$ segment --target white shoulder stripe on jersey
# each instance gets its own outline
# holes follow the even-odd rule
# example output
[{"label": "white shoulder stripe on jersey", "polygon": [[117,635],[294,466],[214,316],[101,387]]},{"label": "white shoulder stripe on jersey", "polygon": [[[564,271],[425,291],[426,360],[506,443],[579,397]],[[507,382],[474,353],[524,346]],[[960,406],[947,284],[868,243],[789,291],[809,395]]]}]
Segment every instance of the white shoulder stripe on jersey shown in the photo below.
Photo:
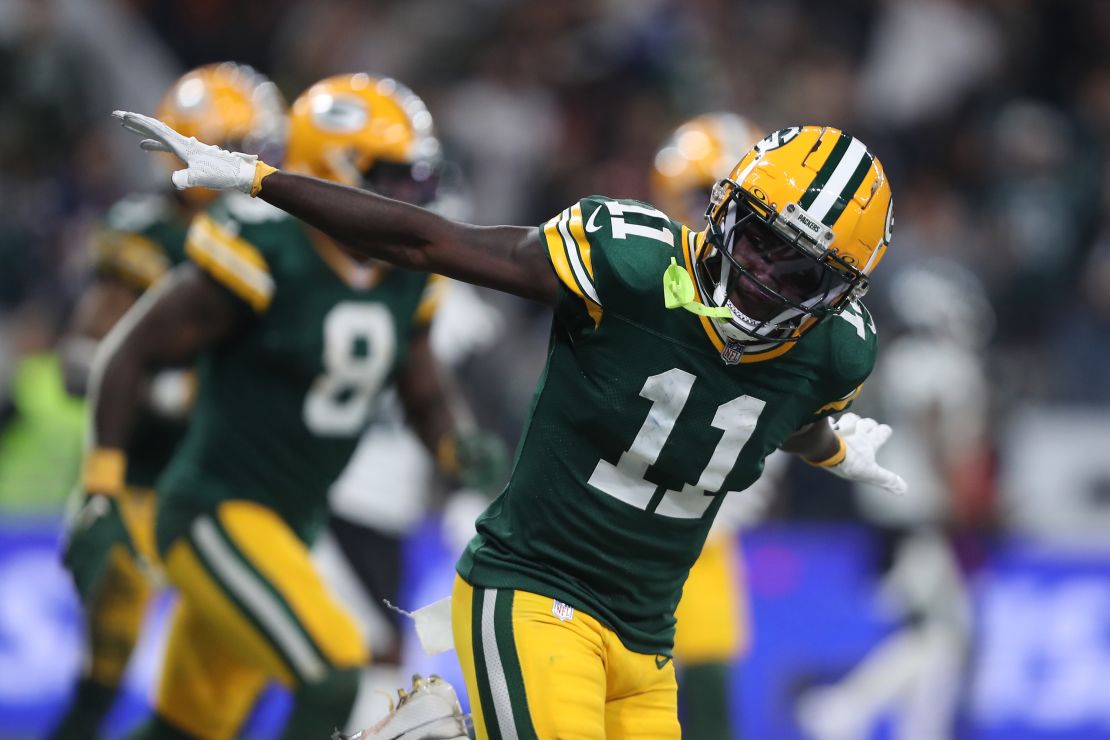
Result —
[{"label": "white shoulder stripe on jersey", "polygon": [[868,153],[865,145],[853,137],[847,149],[823,188],[808,210],[808,215],[818,221],[822,221],[833,206],[862,160]]},{"label": "white shoulder stripe on jersey", "polygon": [[196,519],[191,528],[192,536],[205,560],[250,611],[256,620],[266,628],[268,635],[276,641],[284,654],[292,663],[300,679],[311,682],[322,680],[326,674],[326,667],[297,625],[292,622],[284,607],[242,562],[223,539],[212,520],[207,516]]},{"label": "white shoulder stripe on jersey", "polygon": [[592,281],[583,264],[576,241],[570,233],[568,225],[571,211],[567,208],[560,216],[558,227],[559,232],[563,239],[566,253],[576,280],[586,295],[598,306],[602,305]]},{"label": "white shoulder stripe on jersey", "polygon": [[496,599],[498,591],[494,589],[484,589],[481,619],[482,648],[495,712],[495,720],[502,740],[517,740],[518,737],[506,679],[497,642],[494,620]]}]

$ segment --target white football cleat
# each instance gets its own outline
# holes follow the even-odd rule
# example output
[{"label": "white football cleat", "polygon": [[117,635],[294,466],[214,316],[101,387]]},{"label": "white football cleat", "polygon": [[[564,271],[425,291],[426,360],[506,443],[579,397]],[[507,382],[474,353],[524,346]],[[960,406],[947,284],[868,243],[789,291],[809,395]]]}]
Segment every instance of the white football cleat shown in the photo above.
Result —
[{"label": "white football cleat", "polygon": [[435,675],[426,679],[414,674],[411,691],[407,692],[403,689],[398,690],[399,699],[388,715],[373,726],[345,738],[337,733],[332,736],[333,740],[468,740],[467,717],[462,712],[455,692],[450,683]]}]

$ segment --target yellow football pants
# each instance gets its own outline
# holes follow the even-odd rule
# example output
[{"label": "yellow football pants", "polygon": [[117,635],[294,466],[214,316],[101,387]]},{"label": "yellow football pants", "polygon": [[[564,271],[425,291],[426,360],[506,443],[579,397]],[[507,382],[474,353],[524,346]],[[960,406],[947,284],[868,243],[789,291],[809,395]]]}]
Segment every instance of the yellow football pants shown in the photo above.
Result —
[{"label": "yellow football pants", "polygon": [[747,650],[750,637],[750,622],[742,569],[737,568],[739,544],[735,535],[714,534],[706,541],[701,554],[691,570],[675,615],[677,620],[674,650],[675,659],[681,664],[688,665],[703,663],[730,663]]},{"label": "yellow football pants", "polygon": [[471,701],[472,714],[478,740],[526,739],[559,740],[679,740],[681,733],[677,715],[677,688],[673,660],[628,651],[614,632],[592,617],[549,598],[523,591],[474,588],[457,576],[452,599],[453,636]]},{"label": "yellow football pants", "polygon": [[278,515],[269,508],[250,501],[228,501],[220,504],[214,516],[203,515],[192,521],[188,535],[172,543],[165,555],[164,566],[171,582],[181,591],[172,626],[157,701],[157,713],[179,728],[205,740],[232,737],[266,681],[273,677],[292,687],[324,680],[333,669],[358,667],[368,662],[368,653],[352,619],[330,593],[311,562],[308,549]]}]

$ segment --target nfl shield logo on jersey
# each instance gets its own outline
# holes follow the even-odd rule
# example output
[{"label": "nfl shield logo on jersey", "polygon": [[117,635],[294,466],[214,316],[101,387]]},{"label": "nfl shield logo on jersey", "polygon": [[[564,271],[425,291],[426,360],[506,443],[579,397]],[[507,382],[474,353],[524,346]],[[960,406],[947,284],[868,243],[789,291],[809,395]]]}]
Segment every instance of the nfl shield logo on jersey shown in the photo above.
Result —
[{"label": "nfl shield logo on jersey", "polygon": [[726,343],[724,348],[721,353],[721,357],[726,364],[733,365],[739,363],[744,353],[744,345],[738,341],[730,338]]},{"label": "nfl shield logo on jersey", "polygon": [[557,600],[553,600],[552,613],[561,621],[568,621],[572,619],[574,614],[574,608],[567,604]]}]

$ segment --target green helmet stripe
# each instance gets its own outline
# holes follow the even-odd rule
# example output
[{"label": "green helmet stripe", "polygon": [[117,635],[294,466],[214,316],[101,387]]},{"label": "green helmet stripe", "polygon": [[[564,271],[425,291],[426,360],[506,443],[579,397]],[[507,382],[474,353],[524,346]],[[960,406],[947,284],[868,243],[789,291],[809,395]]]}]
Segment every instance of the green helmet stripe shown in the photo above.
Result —
[{"label": "green helmet stripe", "polygon": [[810,184],[800,200],[799,205],[803,208],[808,210],[812,205],[836,169],[851,143],[852,137],[842,133],[827,159]]},{"label": "green helmet stripe", "polygon": [[825,225],[830,226],[834,225],[849,201],[859,187],[873,163],[873,157],[868,153],[859,162],[839,196],[834,202],[822,220]]}]

